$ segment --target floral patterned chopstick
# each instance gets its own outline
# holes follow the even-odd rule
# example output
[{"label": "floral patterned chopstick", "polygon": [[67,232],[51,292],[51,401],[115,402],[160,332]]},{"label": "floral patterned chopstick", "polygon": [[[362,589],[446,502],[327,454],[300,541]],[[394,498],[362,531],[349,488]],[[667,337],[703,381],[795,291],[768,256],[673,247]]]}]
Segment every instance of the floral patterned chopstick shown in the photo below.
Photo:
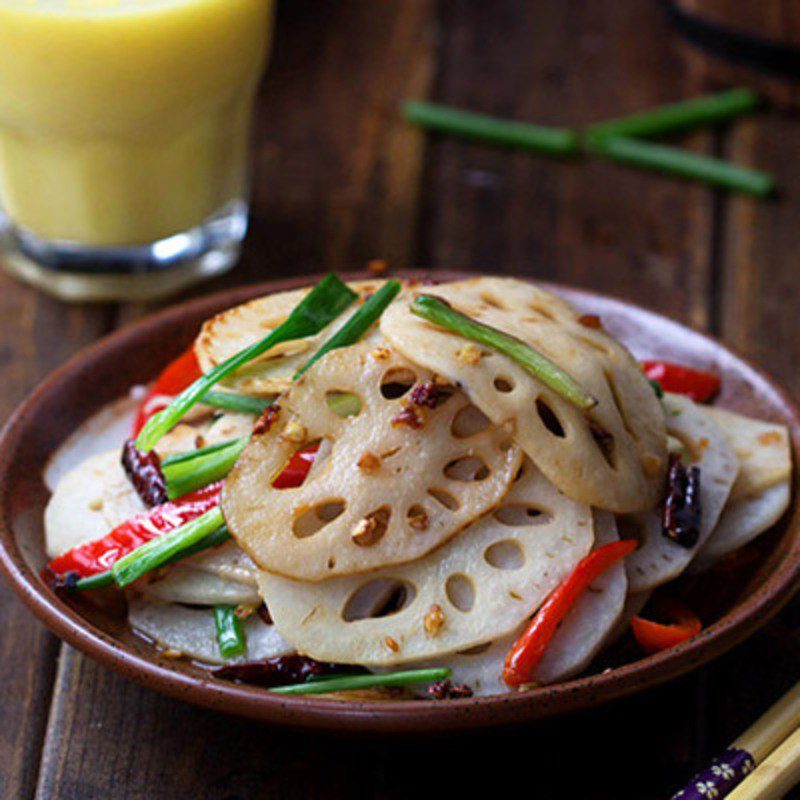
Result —
[{"label": "floral patterned chopstick", "polygon": [[[732,800],[744,800],[748,798],[780,796],[763,794],[768,785],[779,780],[783,782],[795,771],[800,761],[800,748],[792,747],[800,735],[797,731],[800,726],[800,682],[778,701],[727,749],[696,775],[679,791],[673,796],[671,800],[721,800],[726,797]],[[766,765],[768,776],[758,768],[765,762],[771,762]],[[750,789],[751,781],[758,784],[758,789],[752,793]],[[774,761],[774,768],[769,768]]]}]

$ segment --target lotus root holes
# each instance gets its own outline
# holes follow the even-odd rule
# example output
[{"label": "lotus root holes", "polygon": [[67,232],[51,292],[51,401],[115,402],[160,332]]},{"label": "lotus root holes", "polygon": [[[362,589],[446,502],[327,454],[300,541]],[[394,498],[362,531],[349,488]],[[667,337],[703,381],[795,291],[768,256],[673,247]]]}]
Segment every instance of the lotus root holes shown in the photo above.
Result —
[{"label": "lotus root holes", "polygon": [[472,581],[465,575],[459,573],[449,576],[446,582],[445,589],[447,597],[454,607],[460,611],[467,613],[473,608],[475,600],[475,590]]},{"label": "lotus root holes", "polygon": [[503,539],[487,547],[484,553],[484,558],[488,564],[498,569],[505,570],[514,570],[519,569],[525,564],[525,555],[519,542],[513,539]]}]

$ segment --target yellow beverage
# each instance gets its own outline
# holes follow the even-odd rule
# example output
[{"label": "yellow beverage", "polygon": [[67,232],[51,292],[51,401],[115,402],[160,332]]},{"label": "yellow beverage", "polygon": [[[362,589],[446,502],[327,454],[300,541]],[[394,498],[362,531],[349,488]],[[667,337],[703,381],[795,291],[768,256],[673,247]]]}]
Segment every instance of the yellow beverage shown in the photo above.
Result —
[{"label": "yellow beverage", "polygon": [[271,34],[272,0],[0,0],[0,206],[15,225],[40,237],[89,245],[130,245],[152,242],[202,223],[213,212],[245,195],[248,130],[254,91],[266,59]]}]

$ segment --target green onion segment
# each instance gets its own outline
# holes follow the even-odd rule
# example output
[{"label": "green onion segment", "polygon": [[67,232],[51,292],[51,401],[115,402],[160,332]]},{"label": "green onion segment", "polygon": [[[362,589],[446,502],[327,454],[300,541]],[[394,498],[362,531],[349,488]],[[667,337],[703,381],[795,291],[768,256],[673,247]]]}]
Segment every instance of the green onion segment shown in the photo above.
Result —
[{"label": "green onion segment", "polygon": [[452,672],[449,668],[426,669],[412,670],[381,674],[357,675],[350,675],[317,680],[273,688],[269,691],[282,694],[321,694],[330,692],[345,691],[379,687],[402,686],[448,679]]},{"label": "green onion segment", "polygon": [[186,494],[216,481],[221,480],[229,474],[250,437],[242,437],[228,443],[226,447],[215,450],[192,459],[188,459],[161,467],[167,483],[167,494],[170,499],[176,499]]},{"label": "green onion segment", "polygon": [[517,363],[566,400],[582,410],[589,410],[598,403],[585,389],[555,363],[526,343],[508,334],[483,324],[456,310],[439,298],[424,294],[416,297],[411,305],[411,312],[428,321],[452,331],[466,338],[491,348],[505,355]]},{"label": "green onion segment", "polygon": [[619,118],[591,125],[586,129],[586,137],[591,140],[609,136],[638,137],[652,137],[685,131],[720,123],[751,112],[759,105],[759,94],[748,88],[740,87],[721,92],[643,111]]},{"label": "green onion segment", "polygon": [[200,401],[215,384],[245,364],[282,342],[303,338],[316,334],[338,317],[358,296],[333,274],[329,274],[318,283],[295,308],[286,320],[265,337],[216,366],[173,399],[169,406],[151,417],[137,436],[136,447],[146,452],[152,450],[156,443],[180,421],[190,408]]},{"label": "green onion segment", "polygon": [[764,172],[738,166],[727,161],[679,148],[616,136],[603,136],[591,142],[592,152],[611,160],[630,165],[650,169],[734,191],[765,197],[774,191],[775,185],[772,176]]},{"label": "green onion segment", "polygon": [[203,404],[221,409],[237,412],[258,415],[262,413],[273,401],[272,399],[261,398],[230,392],[212,391],[207,392],[203,398]]},{"label": "green onion segment", "polygon": [[214,607],[213,612],[215,625],[216,637],[220,653],[225,658],[232,658],[243,655],[246,651],[246,643],[240,622],[235,613],[235,607],[228,605],[219,605]]},{"label": "green onion segment", "polygon": [[177,556],[183,557],[186,551],[220,528],[224,526],[224,520],[221,509],[217,506],[199,517],[184,525],[145,543],[116,562],[111,568],[115,583],[120,587],[127,586],[148,572],[164,565]]},{"label": "green onion segment", "polygon": [[427,129],[501,146],[530,150],[556,156],[569,156],[579,153],[579,136],[571,130],[509,120],[488,116],[434,103],[411,100],[403,103],[402,112],[406,120]]},{"label": "green onion segment", "polygon": [[[188,557],[203,550],[220,545],[231,538],[227,527],[222,526],[191,546],[177,552],[160,566],[163,566]],[[116,583],[111,569],[101,573],[81,579],[76,583],[75,591],[85,591],[105,587]]]},{"label": "green onion segment", "polygon": [[390,280],[371,296],[363,304],[338,331],[331,336],[294,375],[294,381],[303,374],[318,360],[327,353],[335,349],[351,345],[359,341],[375,320],[379,317],[400,291],[401,283],[397,280]]}]

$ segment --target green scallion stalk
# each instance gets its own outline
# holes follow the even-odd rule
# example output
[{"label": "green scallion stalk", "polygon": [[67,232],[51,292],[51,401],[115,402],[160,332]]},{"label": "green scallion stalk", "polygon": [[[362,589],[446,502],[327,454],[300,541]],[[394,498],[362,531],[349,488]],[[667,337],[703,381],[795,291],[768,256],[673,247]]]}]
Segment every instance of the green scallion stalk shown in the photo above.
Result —
[{"label": "green scallion stalk", "polygon": [[[181,551],[177,552],[166,562],[162,566],[184,559],[209,548],[222,544],[231,538],[228,528],[224,526],[219,528],[195,544]],[[75,587],[75,591],[86,591],[101,588],[115,584],[114,576],[111,569],[79,580]]]},{"label": "green scallion stalk", "polygon": [[416,297],[411,306],[411,311],[416,315],[478,343],[489,347],[505,355],[521,366],[566,400],[582,410],[588,410],[598,403],[584,388],[555,363],[526,343],[497,329],[483,324],[456,310],[438,297],[423,294]]},{"label": "green scallion stalk", "polygon": [[579,150],[579,136],[572,130],[519,122],[474,113],[438,104],[419,101],[406,101],[401,108],[406,120],[426,129],[500,146],[529,150],[555,156],[568,156],[577,154]]},{"label": "green scallion stalk", "polygon": [[343,312],[358,296],[332,273],[319,282],[297,306],[285,321],[260,341],[246,348],[215,367],[178,395],[169,406],[151,417],[137,436],[136,447],[146,452],[150,451],[164,434],[170,431],[196,403],[200,402],[214,385],[245,364],[283,342],[307,337],[318,333]]},{"label": "green scallion stalk", "polygon": [[162,470],[167,483],[167,496],[172,500],[216,481],[222,480],[229,474],[250,437],[243,437],[232,441],[227,447],[195,459],[187,460],[172,465],[162,466]]},{"label": "green scallion stalk", "polygon": [[184,553],[224,525],[224,519],[220,507],[215,507],[194,520],[157,538],[150,540],[115,563],[111,568],[115,583],[120,587],[128,585],[147,573],[170,562],[180,553]]},{"label": "green scallion stalk", "polygon": [[205,447],[187,451],[182,453],[165,456],[161,461],[162,470],[175,465],[201,458],[224,449],[237,442],[239,439],[234,439],[216,443]]},{"label": "green scallion stalk", "polygon": [[213,611],[217,641],[220,653],[225,658],[232,658],[243,655],[246,651],[246,644],[240,621],[235,614],[235,607],[228,605],[219,605],[214,607]]},{"label": "green scallion stalk", "polygon": [[645,168],[731,190],[763,197],[773,193],[775,186],[772,176],[764,172],[738,166],[729,162],[679,148],[645,142],[630,138],[611,136],[604,136],[590,143],[592,152],[611,160],[630,165]]},{"label": "green scallion stalk", "polygon": [[434,668],[403,671],[383,674],[357,675],[351,675],[311,681],[303,683],[273,688],[269,691],[282,694],[318,694],[382,687],[402,686],[444,680],[450,677],[452,671],[448,668]]},{"label": "green scallion stalk", "polygon": [[294,375],[294,381],[307,371],[313,364],[327,353],[333,350],[354,344],[360,340],[363,335],[379,317],[400,291],[401,283],[397,280],[390,280],[371,296],[365,302],[336,333],[332,335]]},{"label": "green scallion stalk", "polygon": [[88,591],[106,587],[114,584],[114,578],[111,570],[107,570],[88,577],[79,579],[74,587],[75,591]]},{"label": "green scallion stalk", "polygon": [[258,415],[262,413],[266,407],[270,405],[275,400],[244,395],[229,392],[209,391],[204,396],[202,402],[203,404],[217,408],[237,412]]},{"label": "green scallion stalk", "polygon": [[586,130],[587,139],[594,140],[607,136],[638,137],[652,137],[685,131],[720,123],[753,111],[759,103],[759,95],[749,88],[740,87],[710,95],[659,107],[591,125]]}]

